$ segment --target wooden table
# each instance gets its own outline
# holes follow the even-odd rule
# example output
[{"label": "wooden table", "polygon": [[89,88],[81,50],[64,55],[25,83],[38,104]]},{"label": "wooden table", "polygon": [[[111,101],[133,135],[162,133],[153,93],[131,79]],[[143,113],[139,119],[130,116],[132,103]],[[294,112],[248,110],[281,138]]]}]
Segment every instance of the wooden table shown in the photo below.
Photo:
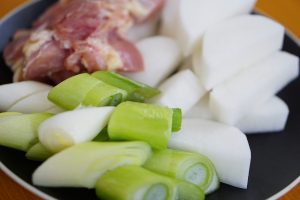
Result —
[{"label": "wooden table", "polygon": [[[274,18],[278,21],[285,25],[290,32],[299,39],[300,37],[300,0],[258,0],[257,9],[265,14],[270,16]],[[16,183],[1,171],[0,172],[0,200],[37,200],[40,199]],[[0,0],[0,18],[18,5],[24,2],[26,0]],[[299,184],[288,193],[281,198],[281,200],[300,200],[300,184]]]}]

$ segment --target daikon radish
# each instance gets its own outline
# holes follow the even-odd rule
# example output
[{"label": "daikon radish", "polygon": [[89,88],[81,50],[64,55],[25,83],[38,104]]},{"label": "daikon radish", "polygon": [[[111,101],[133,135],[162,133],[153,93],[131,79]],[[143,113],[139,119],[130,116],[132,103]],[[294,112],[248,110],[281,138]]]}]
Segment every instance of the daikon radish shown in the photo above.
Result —
[{"label": "daikon radish", "polygon": [[247,68],[231,79],[214,88],[210,94],[209,107],[217,120],[228,124],[235,124],[249,113],[253,109],[257,106],[273,96],[289,83],[297,77],[299,72],[299,60],[296,56],[283,52],[277,52],[252,67]]},{"label": "daikon radish", "polygon": [[146,22],[134,25],[128,32],[127,35],[127,39],[132,42],[137,42],[143,39],[154,36],[157,32],[159,18],[157,16],[156,18],[146,21]]},{"label": "daikon radish", "polygon": [[176,0],[174,4],[172,0],[166,5],[165,17],[163,17],[162,32],[171,35],[175,34],[175,37],[183,49],[185,57],[186,56],[190,55],[197,45],[199,45],[200,40],[206,30],[217,23],[234,16],[249,13],[252,9],[256,1],[257,0],[242,0],[244,1],[236,0],[187,0],[189,1],[181,0]]},{"label": "daikon radish", "polygon": [[271,99],[265,102],[259,106],[249,113],[236,124],[236,128],[237,127],[242,131],[246,133],[256,133],[269,132],[282,131],[284,128],[286,124],[289,112],[289,108],[288,107],[284,101],[277,97],[272,97]]},{"label": "daikon radish", "polygon": [[171,74],[176,68],[179,64],[181,60],[181,52],[179,47],[176,42],[172,39],[167,37],[159,36],[155,36],[157,37],[152,37],[142,40],[136,44],[144,60],[144,71],[139,72],[123,73],[128,77],[134,80],[144,83],[153,87],[157,86],[157,85]]},{"label": "daikon radish", "polygon": [[183,117],[186,118],[198,118],[210,120],[213,120],[213,115],[209,108],[209,93],[208,93],[202,97],[194,106],[185,113]]},{"label": "daikon radish", "polygon": [[181,108],[183,114],[195,105],[206,92],[206,91],[202,86],[196,75],[190,70],[184,70],[177,73],[162,83],[159,87],[161,93],[159,96],[155,97],[150,101],[153,103],[163,105],[170,107],[176,107]]},{"label": "daikon radish", "polygon": [[40,166],[36,170],[33,174],[33,182],[35,185],[52,187],[75,187],[94,188],[98,179],[108,171],[124,165],[141,165],[151,156],[151,149],[147,143],[141,142],[89,142],[76,145],[54,155],[48,159]]},{"label": "daikon radish", "polygon": [[103,128],[107,125],[109,118],[111,114],[115,107],[98,107],[100,108],[91,107],[89,108],[85,108],[72,111],[65,112],[57,115],[43,122],[40,126],[38,131],[39,133],[39,139],[42,144],[48,149],[53,152],[58,152],[64,149],[73,145],[89,141],[98,135]]},{"label": "daikon radish", "polygon": [[221,182],[240,188],[247,188],[250,164],[251,158],[251,154],[248,142],[246,136],[239,130],[237,128],[215,122],[198,119],[184,119],[183,122],[181,131],[173,136],[170,141],[169,146],[171,148],[185,151],[189,151],[202,154],[208,157],[213,163],[219,175]]},{"label": "daikon radish", "polygon": [[20,100],[13,105],[8,109],[9,112],[13,112],[30,113],[46,112],[47,111],[53,107],[55,107],[55,104],[54,104],[47,99],[49,98],[47,98],[49,90],[45,90],[45,91],[40,92],[26,97]]},{"label": "daikon radish", "polygon": [[178,12],[179,7],[182,0],[167,0],[163,9],[161,19],[160,29],[159,31],[162,35],[170,37],[175,38],[176,34],[176,31],[174,31],[174,22],[177,18]]},{"label": "daikon radish", "polygon": [[279,50],[282,47],[284,35],[284,27],[272,20],[266,17],[257,15],[243,15],[245,16],[240,16],[221,23],[213,27],[206,32],[203,38],[203,44],[202,48],[195,52],[193,56],[193,64],[194,70],[199,77],[206,89],[211,89],[227,79],[231,78],[243,69],[249,67]]},{"label": "daikon radish", "polygon": [[28,96],[39,92],[44,91],[51,89],[51,86],[41,83],[33,81],[24,81],[22,82],[14,83],[2,85],[0,87],[0,111],[6,111],[14,104],[18,101]]}]

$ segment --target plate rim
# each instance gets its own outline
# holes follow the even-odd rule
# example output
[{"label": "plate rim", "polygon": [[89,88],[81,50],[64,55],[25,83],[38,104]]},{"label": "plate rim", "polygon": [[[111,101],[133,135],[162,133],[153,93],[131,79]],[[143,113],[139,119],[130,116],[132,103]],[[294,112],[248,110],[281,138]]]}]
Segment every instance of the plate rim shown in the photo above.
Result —
[{"label": "plate rim", "polygon": [[[31,184],[28,183],[18,176],[5,165],[0,160],[0,167],[1,171],[5,173],[8,177],[15,181],[15,182],[35,195],[43,199],[52,200],[57,200],[57,199],[42,191],[35,187]],[[270,197],[265,200],[275,200],[281,197],[287,193],[300,183],[300,175],[288,185]],[[0,25],[11,17],[17,12],[37,2],[43,0],[28,0],[23,3],[12,10],[7,14],[0,18]],[[300,39],[289,30],[285,27],[285,32],[299,47],[300,45]],[[255,9],[255,12],[266,16],[276,21],[276,20],[264,12],[258,9]]]}]

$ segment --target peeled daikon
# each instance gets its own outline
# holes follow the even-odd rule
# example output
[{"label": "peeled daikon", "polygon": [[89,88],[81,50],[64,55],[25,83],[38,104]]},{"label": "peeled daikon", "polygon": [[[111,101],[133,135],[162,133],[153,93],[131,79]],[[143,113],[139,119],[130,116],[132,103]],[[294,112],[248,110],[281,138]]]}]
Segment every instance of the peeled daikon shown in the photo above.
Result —
[{"label": "peeled daikon", "polygon": [[44,90],[46,91],[36,93],[32,95],[26,97],[18,101],[8,109],[9,112],[13,112],[30,113],[46,112],[47,111],[53,107],[55,107],[55,105],[51,102],[47,98],[49,90]]},{"label": "peeled daikon", "polygon": [[204,86],[208,90],[228,79],[231,78],[243,69],[247,68],[281,49],[283,43],[284,33],[284,27],[278,23],[266,17],[257,15],[244,15],[242,16],[236,17],[218,24],[207,31],[203,37],[203,44],[201,48],[194,52],[193,57],[193,64],[194,70],[201,80]]},{"label": "peeled daikon", "polygon": [[150,101],[153,103],[168,106],[168,107],[181,108],[183,114],[195,105],[206,92],[206,91],[202,86],[196,75],[190,70],[184,70],[177,73],[162,83],[159,87],[161,93],[159,96],[155,97]]},{"label": "peeled daikon", "polygon": [[127,35],[127,39],[132,42],[137,42],[141,40],[142,39],[153,36],[155,35],[157,31],[157,27],[159,19],[158,17],[155,18],[142,23],[134,25],[128,32]]},{"label": "peeled daikon", "polygon": [[0,111],[6,111],[14,104],[18,101],[32,94],[33,94],[51,89],[51,86],[39,82],[31,81],[25,81],[21,82],[2,85],[0,87]]},{"label": "peeled daikon", "polygon": [[249,13],[252,9],[256,1],[256,0],[188,0],[171,0],[167,2],[164,12],[162,16],[162,22],[161,33],[168,36],[174,36],[179,43],[183,49],[185,57],[186,56],[190,55],[195,48],[199,43],[204,32],[210,27],[214,25],[219,22],[231,17],[243,14]]},{"label": "peeled daikon", "polygon": [[209,108],[209,93],[208,93],[199,100],[195,105],[184,114],[184,118],[198,118],[210,120],[213,120],[213,115]]},{"label": "peeled daikon", "polygon": [[142,40],[136,44],[144,60],[144,70],[139,72],[123,73],[128,77],[132,79],[146,84],[152,86],[156,86],[162,81],[170,75],[176,68],[181,60],[181,52],[179,47],[176,42],[172,39],[167,37],[161,36],[155,36]]},{"label": "peeled daikon", "polygon": [[237,128],[211,121],[196,119],[184,119],[183,122],[181,131],[173,136],[170,140],[169,147],[173,149],[177,149],[185,151],[189,151],[202,154],[208,157],[214,164],[219,175],[221,182],[240,188],[247,188],[248,178],[251,159],[251,154],[248,142],[246,136],[239,130]]},{"label": "peeled daikon", "polygon": [[98,135],[103,128],[107,125],[109,118],[111,114],[115,107],[91,107],[89,108],[84,108],[72,111],[65,112],[57,115],[43,122],[40,126],[38,131],[39,135],[39,139],[42,144],[48,149],[53,152],[58,152],[70,146],[80,143],[86,142],[91,140]]},{"label": "peeled daikon", "polygon": [[256,108],[239,121],[236,125],[240,130],[246,133],[256,133],[269,132],[282,131],[284,128],[286,124],[289,112],[289,109],[285,102],[280,99],[280,98],[277,97],[273,97],[267,101]]},{"label": "peeled daikon", "polygon": [[233,78],[224,82],[220,85],[214,88],[210,94],[209,101],[209,106],[214,116],[218,121],[233,125],[235,124],[244,117],[257,106],[265,101],[277,93],[291,81],[297,77],[299,72],[299,59],[295,56],[285,52],[276,52],[267,58],[251,67],[245,69]]}]

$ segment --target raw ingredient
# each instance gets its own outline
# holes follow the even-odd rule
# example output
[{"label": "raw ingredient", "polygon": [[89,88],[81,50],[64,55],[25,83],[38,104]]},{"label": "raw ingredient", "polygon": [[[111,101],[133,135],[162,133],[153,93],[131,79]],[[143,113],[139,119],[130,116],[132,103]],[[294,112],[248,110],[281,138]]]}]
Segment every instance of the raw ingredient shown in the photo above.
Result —
[{"label": "raw ingredient", "polygon": [[181,124],[181,120],[173,122],[173,110],[169,108],[155,105],[141,103],[131,102],[128,101],[120,104],[114,111],[109,121],[108,128],[108,132],[110,139],[115,140],[139,140],[147,142],[154,148],[159,149],[165,149],[172,134],[172,126],[177,127],[177,125],[172,125],[172,123],[176,123]]},{"label": "raw ingredient", "polygon": [[29,149],[26,154],[26,158],[30,160],[39,161],[44,161],[53,155],[53,153],[46,148],[39,142],[37,143],[31,147]]},{"label": "raw ingredient", "polygon": [[235,124],[240,120],[248,113],[257,106],[273,96],[289,83],[297,77],[299,73],[299,60],[296,56],[283,52],[276,52],[264,60],[242,71],[233,78],[214,88],[212,92],[210,93],[209,104],[210,109],[218,121],[230,124]]},{"label": "raw ingredient", "polygon": [[198,119],[184,119],[182,123],[182,128],[180,132],[172,136],[169,143],[170,148],[202,154],[208,157],[213,163],[222,182],[240,188],[247,188],[251,156],[250,148],[246,136],[240,131],[237,128],[215,122]]},{"label": "raw ingredient", "polygon": [[98,107],[100,108],[91,107],[89,108],[84,108],[72,111],[65,112],[54,116],[45,121],[40,125],[38,130],[40,142],[49,150],[54,153],[58,152],[68,147],[81,143],[89,141],[96,137],[107,124],[110,117],[115,107]]},{"label": "raw ingredient", "polygon": [[139,41],[136,45],[142,56],[144,60],[144,70],[139,72],[131,73],[125,73],[123,74],[132,79],[137,81],[142,82],[153,87],[157,86],[173,72],[175,71],[179,64],[181,60],[181,52],[180,48],[176,42],[172,39],[167,37],[161,36],[155,36]]},{"label": "raw ingredient", "polygon": [[108,171],[127,164],[138,165],[142,165],[148,159],[151,154],[151,149],[149,145],[143,142],[90,142],[76,145],[56,154],[48,159],[41,165],[36,170],[33,174],[33,183],[38,186],[57,187],[75,187],[94,188],[98,179]]},{"label": "raw ingredient", "polygon": [[38,141],[38,134],[37,130],[40,124],[47,119],[53,115],[48,113],[26,114],[19,114],[15,113],[15,114],[10,113],[3,117],[4,113],[0,119],[0,145],[16,149],[23,151],[27,151],[30,147]]},{"label": "raw ingredient", "polygon": [[208,30],[203,36],[202,47],[193,53],[193,63],[194,71],[197,73],[205,88],[209,90],[218,85],[223,85],[222,82],[232,78],[241,70],[249,67],[281,49],[283,43],[284,33],[284,27],[278,23],[266,17],[255,15],[246,15],[242,16],[236,17],[217,25]]}]

